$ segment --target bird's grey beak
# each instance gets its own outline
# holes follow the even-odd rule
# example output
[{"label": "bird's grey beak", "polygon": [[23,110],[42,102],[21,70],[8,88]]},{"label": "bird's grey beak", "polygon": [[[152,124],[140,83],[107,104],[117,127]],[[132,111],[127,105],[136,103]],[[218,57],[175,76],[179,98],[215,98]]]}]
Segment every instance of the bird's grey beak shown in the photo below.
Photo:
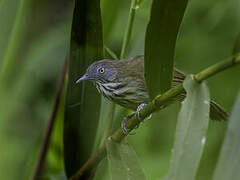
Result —
[{"label": "bird's grey beak", "polygon": [[83,76],[76,81],[76,83],[80,83],[81,81],[88,80],[88,78],[89,80],[88,75],[84,74]]}]

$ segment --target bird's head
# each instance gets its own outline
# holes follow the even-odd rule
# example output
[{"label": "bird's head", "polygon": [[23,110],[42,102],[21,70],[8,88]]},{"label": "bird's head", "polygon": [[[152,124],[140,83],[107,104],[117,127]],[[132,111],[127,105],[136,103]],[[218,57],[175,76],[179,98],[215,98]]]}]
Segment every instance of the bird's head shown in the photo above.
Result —
[{"label": "bird's head", "polygon": [[100,83],[102,84],[111,82],[115,80],[116,78],[117,73],[117,69],[114,66],[114,61],[112,60],[105,59],[103,60],[97,61],[91,64],[87,69],[85,74],[75,82],[78,83],[79,83],[86,80],[89,80],[96,83]]}]

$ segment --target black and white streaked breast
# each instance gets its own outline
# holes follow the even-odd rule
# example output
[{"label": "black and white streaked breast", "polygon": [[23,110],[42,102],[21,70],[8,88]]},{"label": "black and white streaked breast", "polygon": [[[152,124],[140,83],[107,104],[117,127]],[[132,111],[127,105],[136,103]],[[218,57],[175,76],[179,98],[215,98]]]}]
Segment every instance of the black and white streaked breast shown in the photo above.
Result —
[{"label": "black and white streaked breast", "polygon": [[106,98],[124,107],[129,109],[136,110],[138,106],[142,103],[146,102],[150,99],[149,98],[148,94],[144,87],[143,88],[133,83],[139,83],[136,81],[132,81],[132,85],[130,84],[126,85],[125,83],[116,82],[100,83],[96,83],[96,88],[98,89],[99,93],[103,94]]}]

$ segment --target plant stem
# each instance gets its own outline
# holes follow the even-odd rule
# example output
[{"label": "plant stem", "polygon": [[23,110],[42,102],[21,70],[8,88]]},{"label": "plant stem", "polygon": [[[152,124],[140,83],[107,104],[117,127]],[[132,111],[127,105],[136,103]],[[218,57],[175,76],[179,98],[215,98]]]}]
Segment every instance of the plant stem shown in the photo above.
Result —
[{"label": "plant stem", "polygon": [[[172,99],[184,91],[183,85],[179,85],[173,88],[172,88],[164,93],[164,94],[156,96],[151,103],[150,103],[146,106],[139,112],[140,114],[141,120],[137,119],[134,115],[131,119],[129,119],[126,124],[126,128],[130,131],[129,132],[135,128],[142,121],[152,113],[157,111],[163,109],[164,105],[168,104]],[[233,58],[223,61],[211,66],[193,76],[195,80],[200,83],[204,80],[224,70],[237,65],[240,65],[240,53]],[[104,158],[106,154],[106,150],[105,146],[102,146],[82,167],[72,178],[69,179],[75,180],[79,179],[81,177],[87,177],[87,175],[91,170],[92,169],[97,166],[100,161]],[[126,135],[127,137],[126,133],[125,135],[120,127],[113,135],[109,137],[112,140],[116,142],[121,142]]]},{"label": "plant stem", "polygon": [[131,3],[130,11],[129,14],[128,21],[126,29],[124,36],[121,52],[120,59],[121,59],[125,58],[126,54],[126,51],[129,44],[132,31],[132,30],[135,14],[137,4],[137,0],[132,0]]},{"label": "plant stem", "polygon": [[67,72],[68,67],[69,57],[67,56],[63,67],[58,88],[56,93],[53,107],[52,112],[49,119],[46,132],[43,143],[41,147],[40,155],[39,156],[36,165],[33,175],[32,180],[37,180],[41,179],[42,169],[43,171],[44,164],[49,146],[51,137],[55,123],[57,112],[58,111],[62,93],[64,86],[65,79]]},{"label": "plant stem", "polygon": [[[130,41],[133,24],[135,15],[135,12],[137,4],[137,0],[132,0],[131,3],[128,19],[128,21],[125,32],[124,36],[123,41],[120,58],[121,59],[125,58],[126,54],[126,50],[128,46]],[[107,126],[105,129],[104,134],[102,138],[100,143],[100,147],[104,146],[105,139],[109,136],[112,129],[112,127],[114,116],[113,117],[116,107],[117,106],[113,103],[111,103],[110,111],[108,115]],[[104,47],[110,55],[116,59],[118,59],[116,55],[108,48],[106,46]]]},{"label": "plant stem", "polygon": [[104,45],[104,48],[109,55],[114,59],[116,60],[119,59],[117,56],[111,49]]}]

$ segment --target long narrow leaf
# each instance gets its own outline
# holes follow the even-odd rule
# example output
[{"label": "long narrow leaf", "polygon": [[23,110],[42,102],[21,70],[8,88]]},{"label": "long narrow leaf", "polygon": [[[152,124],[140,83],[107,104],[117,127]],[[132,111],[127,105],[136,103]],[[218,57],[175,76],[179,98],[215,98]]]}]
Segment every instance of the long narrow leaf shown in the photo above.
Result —
[{"label": "long narrow leaf", "polygon": [[237,100],[233,109],[232,113],[224,141],[221,151],[220,157],[215,171],[213,180],[239,180],[240,178],[240,173],[239,169],[240,165],[240,140],[239,142],[240,136],[240,130],[239,132],[240,126],[240,92],[237,99]]},{"label": "long narrow leaf", "polygon": [[135,152],[126,142],[120,143],[116,143],[112,141],[108,141],[107,144],[107,156],[109,165],[108,165],[111,177],[112,180],[146,180],[146,178],[138,162],[137,157]]},{"label": "long narrow leaf", "polygon": [[64,133],[64,155],[66,172],[68,177],[74,174],[89,157],[92,151],[99,117],[100,101],[100,96],[93,85],[88,82],[79,84],[74,83],[85,72],[87,67],[94,61],[102,58],[103,49],[102,34],[100,7],[99,0],[75,0],[75,7],[73,17],[71,39],[71,41],[69,75],[69,80],[65,110]]},{"label": "long narrow leaf", "polygon": [[186,0],[173,0],[169,1],[163,0],[153,0],[151,14],[151,18],[147,29],[145,41],[145,67],[146,81],[149,93],[151,98],[155,97],[158,94],[164,92],[171,87],[175,47],[177,36],[184,12],[188,1]]},{"label": "long narrow leaf", "polygon": [[171,168],[169,174],[163,180],[194,180],[199,164],[200,160],[203,150],[206,139],[206,134],[208,126],[209,118],[209,94],[208,89],[205,83],[199,84],[192,79],[189,75],[184,82],[184,87],[187,93],[187,96],[183,103],[183,105],[179,114],[175,138],[174,150],[172,155]]},{"label": "long narrow leaf", "polygon": [[[239,142],[240,134],[240,130],[239,132],[240,124],[240,92],[239,94],[232,112],[225,137],[222,147],[220,157],[218,161],[213,180],[223,180],[227,179],[236,180],[240,179],[240,173],[239,169],[240,163],[240,140]],[[233,52],[234,56],[235,54],[240,52],[240,33],[237,38],[234,47]]]}]

